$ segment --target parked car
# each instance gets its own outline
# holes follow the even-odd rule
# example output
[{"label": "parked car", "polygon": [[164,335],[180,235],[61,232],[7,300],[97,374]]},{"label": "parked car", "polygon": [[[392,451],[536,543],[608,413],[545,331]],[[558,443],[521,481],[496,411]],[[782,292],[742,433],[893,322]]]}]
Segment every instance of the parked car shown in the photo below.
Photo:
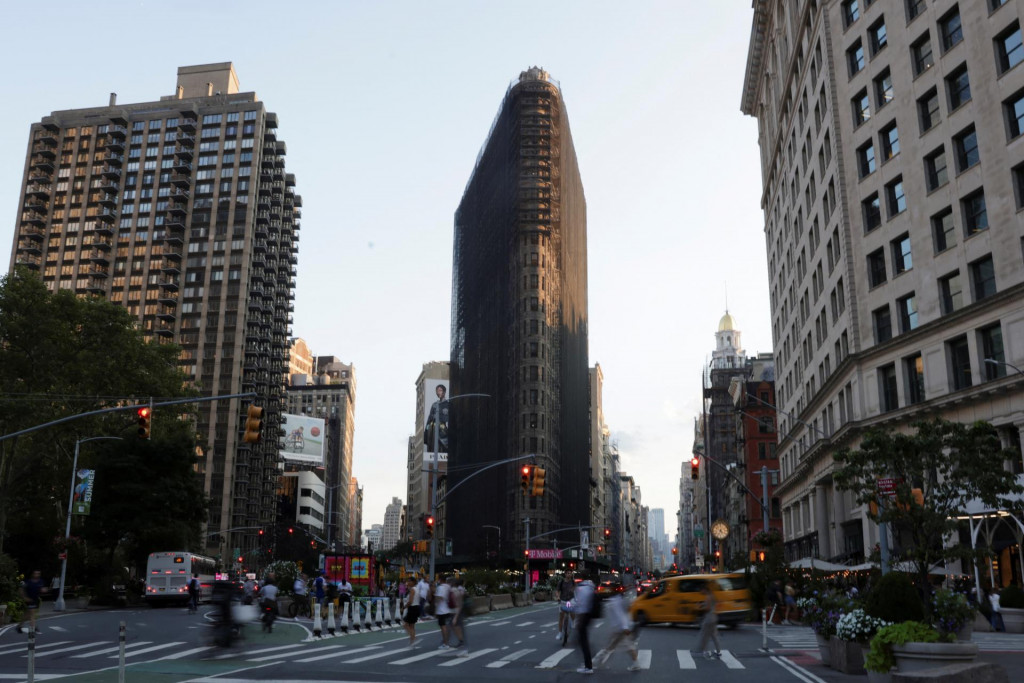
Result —
[{"label": "parked car", "polygon": [[632,604],[630,610],[632,618],[640,624],[663,623],[697,624],[701,617],[701,606],[704,600],[703,587],[709,585],[716,598],[716,613],[721,624],[733,629],[748,618],[752,605],[752,598],[743,574],[712,574],[675,576],[660,580],[640,595]]}]

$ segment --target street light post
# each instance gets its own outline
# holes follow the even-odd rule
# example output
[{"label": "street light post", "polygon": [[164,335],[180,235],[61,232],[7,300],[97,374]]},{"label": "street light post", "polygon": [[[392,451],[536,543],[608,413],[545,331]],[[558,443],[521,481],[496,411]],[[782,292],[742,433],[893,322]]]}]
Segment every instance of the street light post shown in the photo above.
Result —
[{"label": "street light post", "polygon": [[66,523],[64,551],[61,566],[60,583],[58,596],[55,602],[54,610],[59,612],[65,610],[65,601],[64,597],[67,561],[67,544],[70,534],[72,510],[78,457],[81,443],[100,440],[124,440],[120,437],[108,436],[101,436],[77,440],[75,445]]},{"label": "street light post", "polygon": [[993,358],[985,358],[983,362],[994,365],[1001,365],[1009,367],[1016,371],[1019,374],[1024,375],[1024,371],[1012,364],[1002,361],[997,360]]}]

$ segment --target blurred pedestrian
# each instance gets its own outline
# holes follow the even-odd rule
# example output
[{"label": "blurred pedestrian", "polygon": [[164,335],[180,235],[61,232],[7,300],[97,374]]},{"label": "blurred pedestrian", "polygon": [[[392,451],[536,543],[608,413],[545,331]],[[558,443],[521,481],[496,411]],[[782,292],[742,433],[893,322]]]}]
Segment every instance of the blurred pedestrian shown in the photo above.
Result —
[{"label": "blurred pedestrian", "polygon": [[989,594],[989,598],[991,609],[990,623],[994,631],[1006,631],[1001,611],[1000,598],[1000,592],[998,588],[993,586]]},{"label": "blurred pedestrian", "polygon": [[[709,583],[705,582],[702,588],[703,594],[703,600],[701,605],[702,617],[699,645],[698,649],[703,651],[705,658],[721,657],[721,645],[718,633],[718,622],[716,610],[717,602]],[[716,648],[713,652],[706,649],[709,639],[713,639]]]},{"label": "blurred pedestrian", "polygon": [[409,636],[409,647],[413,647],[416,639],[415,625],[420,616],[421,604],[420,591],[417,589],[415,577],[410,576],[407,580],[406,600],[404,605],[405,609],[405,613],[402,621],[403,627]]},{"label": "blurred pedestrian", "polygon": [[583,665],[577,669],[577,673],[588,674],[593,674],[593,663],[589,643],[589,625],[599,605],[593,580],[587,578],[576,585],[574,594],[576,619],[575,620],[577,635],[583,659]]},{"label": "blurred pedestrian", "polygon": [[[36,624],[37,615],[40,607],[42,594],[47,591],[44,581],[41,578],[41,571],[35,570],[31,573],[30,577],[22,582],[20,589],[22,597],[25,603],[25,611],[29,619],[30,629],[37,633],[41,633]],[[23,626],[24,624],[24,619],[17,625],[17,632],[20,633],[24,632]]]},{"label": "blurred pedestrian", "polygon": [[612,635],[608,643],[594,658],[594,665],[599,668],[604,666],[620,644],[625,644],[632,661],[627,670],[632,671],[637,671],[641,668],[638,659],[638,644],[636,638],[637,632],[634,628],[628,612],[628,602],[622,593],[616,593],[604,600],[604,605],[608,612],[607,617],[611,623]]}]

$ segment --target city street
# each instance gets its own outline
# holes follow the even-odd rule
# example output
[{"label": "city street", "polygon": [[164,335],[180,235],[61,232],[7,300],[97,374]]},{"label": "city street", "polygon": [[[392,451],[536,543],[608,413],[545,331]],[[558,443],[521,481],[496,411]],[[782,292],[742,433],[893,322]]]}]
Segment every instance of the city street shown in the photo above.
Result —
[{"label": "city street", "polygon": [[[408,649],[406,636],[397,628],[314,639],[310,620],[279,619],[272,634],[262,634],[258,623],[247,627],[244,639],[228,651],[215,648],[209,641],[205,606],[194,616],[179,608],[144,608],[48,615],[40,620],[35,659],[36,681],[66,679],[86,683],[116,680],[119,621],[127,622],[126,680],[139,682],[326,681],[429,681],[449,678],[509,680],[563,681],[576,679],[581,657],[572,640],[565,649],[556,641],[557,613],[550,602],[483,615],[472,620],[467,634],[472,647],[464,653],[436,649],[440,642],[436,621],[420,622],[416,647]],[[681,676],[726,683],[757,678],[759,682],[837,683],[867,680],[862,676],[846,676],[821,665],[812,631],[802,626],[774,626],[769,629],[769,652],[761,652],[762,632],[751,624],[732,631],[722,630],[722,659],[706,660],[692,649],[697,647],[697,629],[656,626],[643,629],[640,639],[640,672],[626,672],[630,657],[622,651],[613,656],[606,667],[595,671],[595,681],[632,676],[651,681],[677,681]],[[983,661],[992,661],[1007,667],[1011,681],[1024,679],[1024,635],[975,633]],[[27,680],[26,637],[9,625],[0,630],[0,682]],[[594,653],[610,638],[606,625],[599,619],[590,632]]]}]

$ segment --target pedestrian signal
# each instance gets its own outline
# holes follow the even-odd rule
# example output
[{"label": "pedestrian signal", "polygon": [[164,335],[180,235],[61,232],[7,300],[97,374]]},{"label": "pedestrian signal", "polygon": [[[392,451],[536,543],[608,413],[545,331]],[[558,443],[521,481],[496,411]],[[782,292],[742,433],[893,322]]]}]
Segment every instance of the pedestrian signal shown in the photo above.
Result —
[{"label": "pedestrian signal", "polygon": [[254,444],[260,441],[263,423],[262,418],[264,408],[250,404],[247,411],[247,417],[245,423],[245,429],[243,439],[244,443]]},{"label": "pedestrian signal", "polygon": [[148,407],[141,407],[137,410],[138,420],[138,428],[137,433],[139,438],[144,439],[149,439],[151,428],[151,420],[152,410]]}]

